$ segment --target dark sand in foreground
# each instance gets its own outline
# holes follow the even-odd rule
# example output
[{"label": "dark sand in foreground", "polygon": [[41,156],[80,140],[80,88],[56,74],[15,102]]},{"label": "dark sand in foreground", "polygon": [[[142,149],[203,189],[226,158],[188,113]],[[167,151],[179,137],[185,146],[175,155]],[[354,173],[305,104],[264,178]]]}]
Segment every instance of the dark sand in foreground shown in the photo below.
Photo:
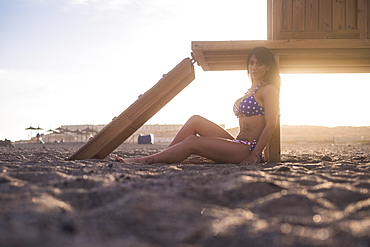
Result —
[{"label": "dark sand in foreground", "polygon": [[[149,165],[121,164],[108,159],[98,160],[66,161],[82,144],[30,144],[18,145],[14,148],[0,148],[0,246],[66,246],[73,247],[118,246],[325,246],[370,246],[370,146],[350,145],[283,145],[282,154],[283,162],[278,164],[260,164],[249,166],[229,164],[217,164],[194,155],[181,164],[161,164]],[[124,144],[113,153],[124,156],[139,156],[159,151],[166,146],[156,145],[134,145]]]}]

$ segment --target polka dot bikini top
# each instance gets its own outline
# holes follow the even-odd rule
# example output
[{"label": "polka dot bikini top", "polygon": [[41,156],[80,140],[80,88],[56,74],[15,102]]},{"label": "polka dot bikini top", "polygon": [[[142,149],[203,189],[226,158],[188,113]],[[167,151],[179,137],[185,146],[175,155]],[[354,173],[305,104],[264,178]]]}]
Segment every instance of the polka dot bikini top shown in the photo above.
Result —
[{"label": "polka dot bikini top", "polygon": [[249,117],[259,115],[264,115],[264,108],[257,103],[259,102],[256,101],[254,96],[255,94],[262,85],[265,82],[261,82],[256,88],[253,92],[252,95],[241,100],[239,107],[235,102],[233,109],[236,116],[240,116],[239,115],[241,112],[244,116]]}]

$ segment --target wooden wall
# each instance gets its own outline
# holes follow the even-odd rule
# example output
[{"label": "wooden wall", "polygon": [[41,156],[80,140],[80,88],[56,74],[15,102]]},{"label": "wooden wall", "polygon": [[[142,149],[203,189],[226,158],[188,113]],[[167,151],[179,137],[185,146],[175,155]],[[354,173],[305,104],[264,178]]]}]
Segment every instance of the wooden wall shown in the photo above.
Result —
[{"label": "wooden wall", "polygon": [[366,0],[268,0],[268,38],[276,40],[283,39],[370,39],[370,1]]}]

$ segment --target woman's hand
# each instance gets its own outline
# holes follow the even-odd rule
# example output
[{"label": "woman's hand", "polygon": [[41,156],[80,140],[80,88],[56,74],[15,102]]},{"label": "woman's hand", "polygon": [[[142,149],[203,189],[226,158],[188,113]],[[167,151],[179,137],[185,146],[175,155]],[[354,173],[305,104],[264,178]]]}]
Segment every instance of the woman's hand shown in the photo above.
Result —
[{"label": "woman's hand", "polygon": [[259,155],[256,155],[252,153],[252,154],[240,163],[240,165],[251,165],[257,163],[259,163],[259,159],[260,159]]}]

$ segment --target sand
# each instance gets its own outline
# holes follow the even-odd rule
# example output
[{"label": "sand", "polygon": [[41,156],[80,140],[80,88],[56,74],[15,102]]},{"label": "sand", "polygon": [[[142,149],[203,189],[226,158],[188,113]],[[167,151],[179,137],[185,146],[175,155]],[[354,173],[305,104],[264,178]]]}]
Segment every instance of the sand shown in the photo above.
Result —
[{"label": "sand", "polygon": [[[282,145],[282,162],[278,164],[259,164],[248,166],[229,164],[216,164],[204,158],[193,156],[181,164],[158,164],[148,165],[122,164],[109,159],[99,160],[65,161],[83,144],[60,143],[56,144],[25,144],[0,149],[0,246],[67,246],[71,247],[120,246],[287,246],[370,246],[370,146],[350,145]],[[125,156],[138,156],[159,151],[165,147],[160,145],[142,145],[124,144],[113,153]]]}]

